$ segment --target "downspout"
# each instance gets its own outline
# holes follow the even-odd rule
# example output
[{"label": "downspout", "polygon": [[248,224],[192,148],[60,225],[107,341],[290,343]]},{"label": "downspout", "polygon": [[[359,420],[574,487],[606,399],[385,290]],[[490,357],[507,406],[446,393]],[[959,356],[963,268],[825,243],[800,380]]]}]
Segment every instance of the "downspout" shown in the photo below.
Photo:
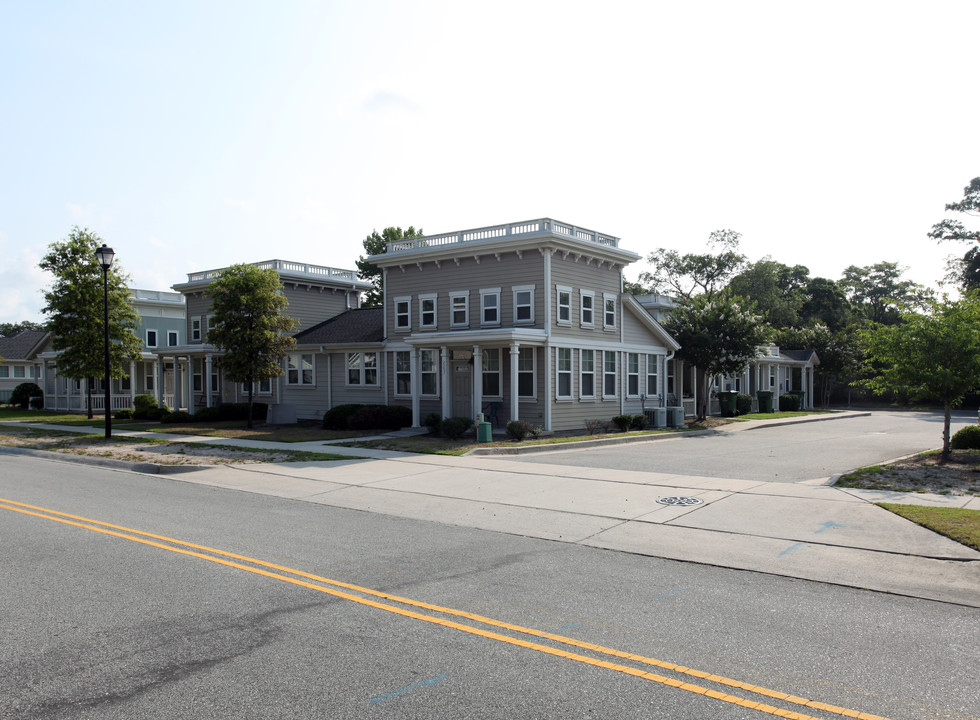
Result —
[{"label": "downspout", "polygon": [[[664,382],[664,391],[661,395],[661,407],[666,407],[667,401],[666,383],[667,377],[667,363],[673,361],[675,354],[674,350],[664,357],[664,376],[663,374]],[[676,375],[675,377],[675,391],[676,389]]]}]

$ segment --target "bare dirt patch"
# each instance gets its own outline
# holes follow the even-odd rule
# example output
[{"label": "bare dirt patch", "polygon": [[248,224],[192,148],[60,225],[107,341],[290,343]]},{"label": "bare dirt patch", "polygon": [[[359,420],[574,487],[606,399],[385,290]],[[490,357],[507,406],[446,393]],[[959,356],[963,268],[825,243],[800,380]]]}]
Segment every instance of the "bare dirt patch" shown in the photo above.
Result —
[{"label": "bare dirt patch", "polygon": [[968,450],[953,450],[950,461],[940,465],[938,452],[918,455],[885,465],[859,470],[844,476],[837,482],[837,486],[905,492],[927,493],[945,495],[980,495],[980,451]]}]

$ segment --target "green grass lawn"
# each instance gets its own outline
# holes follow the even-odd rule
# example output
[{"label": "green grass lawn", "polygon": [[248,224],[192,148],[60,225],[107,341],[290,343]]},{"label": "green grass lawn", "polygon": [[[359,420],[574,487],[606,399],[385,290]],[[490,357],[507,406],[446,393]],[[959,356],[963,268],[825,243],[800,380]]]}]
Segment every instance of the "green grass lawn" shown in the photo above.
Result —
[{"label": "green grass lawn", "polygon": [[957,508],[933,507],[885,503],[877,503],[882,507],[917,524],[974,549],[980,551],[980,511]]}]

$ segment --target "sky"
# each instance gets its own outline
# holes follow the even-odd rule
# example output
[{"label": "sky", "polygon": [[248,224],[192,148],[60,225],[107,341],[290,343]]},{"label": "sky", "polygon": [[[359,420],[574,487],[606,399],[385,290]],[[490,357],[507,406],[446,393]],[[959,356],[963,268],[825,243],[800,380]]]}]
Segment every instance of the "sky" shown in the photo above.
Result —
[{"label": "sky", "polygon": [[[164,291],[196,271],[275,258],[352,269],[371,230],[410,225],[432,234],[547,217],[621,238],[620,246],[645,257],[658,247],[701,253],[712,230],[736,229],[747,257],[807,266],[811,275],[839,279],[846,266],[898,261],[914,281],[932,286],[943,276],[945,256],[966,252],[962,245],[937,245],[925,235],[980,169],[975,61],[978,2],[660,2],[413,1],[175,0],[166,3],[0,0],[0,321],[41,320],[42,292],[52,279],[36,267],[50,243],[65,239],[75,225],[92,230],[113,248],[133,287]],[[631,281],[650,267],[641,259],[625,270]]]}]

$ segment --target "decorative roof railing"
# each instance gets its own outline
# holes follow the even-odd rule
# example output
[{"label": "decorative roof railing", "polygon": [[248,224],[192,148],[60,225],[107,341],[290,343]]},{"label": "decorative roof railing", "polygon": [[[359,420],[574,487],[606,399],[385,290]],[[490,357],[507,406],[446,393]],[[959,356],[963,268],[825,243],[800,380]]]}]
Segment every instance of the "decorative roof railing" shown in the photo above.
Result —
[{"label": "decorative roof railing", "polygon": [[[292,276],[300,276],[318,280],[338,280],[348,282],[357,282],[356,271],[289,261],[274,259],[273,260],[251,263],[261,269],[274,269],[281,274],[288,274]],[[217,279],[226,268],[221,268],[188,274],[188,283]]]},{"label": "decorative roof railing", "polygon": [[394,253],[496,239],[549,234],[554,234],[609,247],[618,247],[619,238],[589,230],[548,218],[459,231],[444,234],[406,239],[387,243],[386,253]]}]

